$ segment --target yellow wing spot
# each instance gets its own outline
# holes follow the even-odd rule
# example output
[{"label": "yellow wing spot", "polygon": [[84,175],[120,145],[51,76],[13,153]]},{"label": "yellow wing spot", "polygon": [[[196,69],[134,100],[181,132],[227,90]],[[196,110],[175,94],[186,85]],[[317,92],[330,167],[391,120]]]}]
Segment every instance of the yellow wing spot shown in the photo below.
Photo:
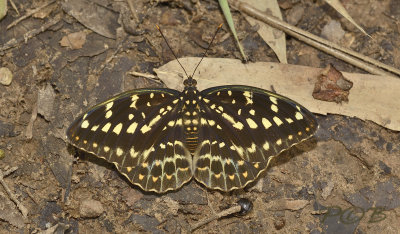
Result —
[{"label": "yellow wing spot", "polygon": [[171,121],[169,121],[167,125],[171,127],[172,127],[176,124],[175,123],[172,119]]},{"label": "yellow wing spot", "polygon": [[191,103],[189,102],[191,101],[187,100],[184,102],[188,105]]},{"label": "yellow wing spot", "polygon": [[145,116],[144,112],[141,113],[143,118],[144,120],[146,118],[146,114]]},{"label": "yellow wing spot", "polygon": [[219,174],[214,174],[214,175],[218,180],[221,176],[221,173],[217,173]]},{"label": "yellow wing spot", "polygon": [[222,129],[220,125],[217,124],[217,129],[221,129],[220,130]]},{"label": "yellow wing spot", "polygon": [[136,129],[138,124],[135,122],[133,122],[128,128],[126,132],[129,134],[133,134],[134,133]]},{"label": "yellow wing spot", "polygon": [[217,96],[221,95],[220,94],[219,90],[217,93]]},{"label": "yellow wing spot", "polygon": [[294,139],[293,138],[293,135],[289,135],[288,138],[290,140]]},{"label": "yellow wing spot", "polygon": [[108,132],[111,126],[111,123],[109,122],[103,126],[102,131],[106,133]]},{"label": "yellow wing spot", "polygon": [[179,102],[179,99],[174,99],[176,100],[172,100],[174,101],[171,103],[176,104]]},{"label": "yellow wing spot", "polygon": [[144,124],[140,130],[143,134],[144,134],[152,129],[150,128],[152,127],[145,125]]},{"label": "yellow wing spot", "polygon": [[99,145],[95,142],[92,144],[93,148],[97,148],[98,146]]},{"label": "yellow wing spot", "polygon": [[201,125],[206,125],[207,124],[207,120],[205,118],[201,118],[200,121]]},{"label": "yellow wing spot", "polygon": [[271,110],[276,113],[278,112],[278,107],[274,104],[271,105]]},{"label": "yellow wing spot", "polygon": [[271,102],[275,104],[276,106],[277,104],[277,98],[276,97],[270,96],[269,98]]},{"label": "yellow wing spot", "polygon": [[300,132],[299,130],[298,135],[301,136],[302,134],[301,130]]},{"label": "yellow wing spot", "polygon": [[223,113],[222,116],[223,117],[231,123],[232,123],[233,127],[238,128],[236,129],[242,130],[244,126],[243,125],[242,123],[238,121],[236,122],[233,117],[225,113]]},{"label": "yellow wing spot", "polygon": [[183,168],[178,168],[179,170],[184,171],[188,171],[190,169],[187,167]]},{"label": "yellow wing spot", "polygon": [[161,162],[160,164],[160,160],[156,160],[155,163],[155,164],[157,167],[160,166]]},{"label": "yellow wing spot", "polygon": [[256,152],[256,146],[253,142],[251,146],[252,147],[247,148],[247,150],[249,153],[253,153]]},{"label": "yellow wing spot", "polygon": [[269,143],[270,142],[266,141],[263,146],[263,149],[267,151],[270,149]]},{"label": "yellow wing spot", "polygon": [[154,97],[154,93],[150,93],[150,98],[152,99]]},{"label": "yellow wing spot", "polygon": [[163,131],[167,129],[167,127],[165,125],[164,128],[161,130]]},{"label": "yellow wing spot", "polygon": [[311,130],[310,129],[309,127],[305,127],[307,128],[305,129],[307,132]]},{"label": "yellow wing spot", "polygon": [[280,146],[281,144],[282,146],[282,139],[278,139],[276,142],[276,144]]},{"label": "yellow wing spot", "polygon": [[167,106],[166,108],[169,112],[170,110],[171,112],[172,108],[171,106]]},{"label": "yellow wing spot", "polygon": [[196,100],[192,100],[192,104],[196,104],[198,102]]},{"label": "yellow wing spot", "polygon": [[247,118],[246,120],[250,128],[255,129],[259,126],[255,123],[255,121],[250,118]]},{"label": "yellow wing spot", "polygon": [[197,127],[193,127],[193,130],[196,131],[198,130]]},{"label": "yellow wing spot", "polygon": [[236,100],[234,99],[232,99],[232,104],[235,104],[236,102]]},{"label": "yellow wing spot", "polygon": [[139,152],[136,152],[133,147],[132,147],[129,152],[131,157],[134,158],[136,158],[139,154]]},{"label": "yellow wing spot", "polygon": [[124,124],[120,123],[118,124],[114,127],[113,132],[118,135],[119,135],[122,129],[123,125]]},{"label": "yellow wing spot", "polygon": [[264,118],[262,118],[262,122],[264,127],[266,128],[264,129],[269,129],[272,125],[270,121],[268,119]]},{"label": "yellow wing spot", "polygon": [[112,110],[110,110],[106,112],[105,117],[107,119],[111,117],[113,113],[112,114]]},{"label": "yellow wing spot", "polygon": [[130,106],[130,108],[132,108],[137,109],[136,104],[137,100],[136,100],[132,101],[132,102]]},{"label": "yellow wing spot", "polygon": [[205,171],[208,170],[208,167],[197,167],[196,169],[201,171]]},{"label": "yellow wing spot", "polygon": [[96,125],[92,127],[91,130],[92,131],[97,131],[97,130],[99,126],[100,125]]},{"label": "yellow wing spot", "polygon": [[238,115],[241,115],[242,109],[239,109],[238,111]]},{"label": "yellow wing spot", "polygon": [[230,97],[232,95],[232,91],[231,90],[227,90],[229,91],[227,92]]},{"label": "yellow wing spot", "polygon": [[222,106],[218,106],[218,109],[221,111],[223,111],[223,107]]},{"label": "yellow wing spot", "polygon": [[247,178],[248,174],[246,170],[245,172],[242,173],[243,177],[246,178]]},{"label": "yellow wing spot", "polygon": [[144,176],[145,175],[139,174],[138,176],[139,180],[143,180]]},{"label": "yellow wing spot", "polygon": [[253,166],[257,169],[259,168],[259,163],[257,162],[256,164],[255,162]]},{"label": "yellow wing spot", "polygon": [[290,118],[285,118],[285,119],[289,124],[295,122]]},{"label": "yellow wing spot", "polygon": [[116,154],[117,156],[121,156],[124,152],[121,148],[118,147],[116,150]]},{"label": "yellow wing spot", "polygon": [[187,127],[186,129],[187,131],[191,131],[191,127]]},{"label": "yellow wing spot", "polygon": [[208,120],[208,124],[211,126],[214,126],[215,125],[215,121],[213,120]]},{"label": "yellow wing spot", "polygon": [[165,97],[164,93],[161,93],[161,96],[164,97]]},{"label": "yellow wing spot", "polygon": [[129,114],[128,117],[129,120],[132,120],[134,116],[133,114]]},{"label": "yellow wing spot", "polygon": [[75,139],[77,142],[79,140],[79,136],[76,136]]},{"label": "yellow wing spot", "polygon": [[254,116],[255,114],[255,110],[253,109],[252,108],[249,112],[250,114]]},{"label": "yellow wing spot", "polygon": [[165,110],[165,108],[161,108],[159,111],[160,114],[164,112]]},{"label": "yellow wing spot", "polygon": [[184,125],[189,125],[193,122],[189,119],[186,119],[184,122]]},{"label": "yellow wing spot", "polygon": [[274,122],[278,125],[276,126],[279,126],[283,124],[283,123],[279,117],[275,116],[276,117],[273,117]]},{"label": "yellow wing spot", "polygon": [[84,120],[81,125],[82,126],[80,127],[85,129],[89,127],[89,121],[88,120]]},{"label": "yellow wing spot", "polygon": [[224,141],[223,143],[222,141],[219,145],[220,148],[223,148],[225,145]]},{"label": "yellow wing spot", "polygon": [[104,146],[103,149],[105,153],[106,151],[106,153],[110,151],[110,148],[108,146]]},{"label": "yellow wing spot", "polygon": [[299,112],[301,110],[299,106],[297,105],[296,104],[296,108]]},{"label": "yellow wing spot", "polygon": [[105,111],[107,111],[111,109],[114,103],[115,102],[110,102],[106,104],[106,108]]},{"label": "yellow wing spot", "polygon": [[198,115],[197,114],[197,112],[195,111],[191,114],[194,116]]},{"label": "yellow wing spot", "polygon": [[172,174],[170,175],[166,174],[166,178],[169,180],[171,180],[173,176]]},{"label": "yellow wing spot", "polygon": [[150,102],[147,102],[146,105],[150,107],[151,106]]},{"label": "yellow wing spot", "polygon": [[203,100],[205,103],[209,103],[211,101],[209,99],[205,98],[203,98]]},{"label": "yellow wing spot", "polygon": [[238,163],[239,167],[240,166],[244,165],[244,160],[239,160]]},{"label": "yellow wing spot", "polygon": [[193,125],[198,125],[199,123],[197,119],[193,119],[192,121]]},{"label": "yellow wing spot", "polygon": [[85,120],[88,115],[87,113],[83,116],[82,120]]},{"label": "yellow wing spot", "polygon": [[299,112],[296,112],[295,117],[298,121],[299,120],[303,119],[303,115]]},{"label": "yellow wing spot", "polygon": [[139,99],[138,95],[133,95],[132,94],[131,99],[132,102],[138,100]]},{"label": "yellow wing spot", "polygon": [[129,173],[132,169],[132,167],[126,167],[127,172]]},{"label": "yellow wing spot", "polygon": [[185,112],[186,117],[187,116],[190,116],[191,115],[189,111]]},{"label": "yellow wing spot", "polygon": [[156,177],[152,176],[152,180],[155,184],[159,178],[160,177]]},{"label": "yellow wing spot", "polygon": [[233,175],[228,175],[229,179],[233,181],[235,177],[234,173]]},{"label": "yellow wing spot", "polygon": [[148,167],[148,163],[147,162],[143,162],[141,166],[144,168]]},{"label": "yellow wing spot", "polygon": [[215,109],[216,107],[215,103],[214,105],[213,103],[210,107],[211,109]]},{"label": "yellow wing spot", "polygon": [[181,118],[177,120],[176,123],[177,126],[182,126],[182,122],[183,122],[182,118]]},{"label": "yellow wing spot", "polygon": [[86,144],[87,144],[87,140],[84,140],[83,143]]},{"label": "yellow wing spot", "polygon": [[166,148],[165,144],[161,143],[160,146],[161,149],[165,149]]},{"label": "yellow wing spot", "polygon": [[226,161],[226,164],[229,165],[231,164],[231,160],[230,159]]}]

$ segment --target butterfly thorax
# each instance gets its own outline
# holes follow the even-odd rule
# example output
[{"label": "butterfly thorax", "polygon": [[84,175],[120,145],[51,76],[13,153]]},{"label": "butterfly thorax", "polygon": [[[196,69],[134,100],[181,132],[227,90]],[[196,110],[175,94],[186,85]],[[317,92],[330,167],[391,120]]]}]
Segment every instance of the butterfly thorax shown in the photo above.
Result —
[{"label": "butterfly thorax", "polygon": [[182,99],[183,103],[182,110],[182,116],[185,138],[186,139],[185,143],[191,154],[195,153],[198,143],[199,117],[200,109],[198,104],[199,102],[199,93],[196,87],[197,81],[190,77],[184,81],[185,88],[182,94]]}]

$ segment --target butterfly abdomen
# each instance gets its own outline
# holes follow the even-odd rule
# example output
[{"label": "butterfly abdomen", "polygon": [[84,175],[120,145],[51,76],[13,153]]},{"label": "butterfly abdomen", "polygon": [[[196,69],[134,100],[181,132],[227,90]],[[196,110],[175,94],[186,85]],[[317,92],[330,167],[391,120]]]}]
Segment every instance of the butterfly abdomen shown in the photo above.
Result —
[{"label": "butterfly abdomen", "polygon": [[198,135],[199,128],[200,122],[199,113],[200,115],[200,109],[198,103],[199,102],[198,91],[194,87],[188,89],[184,91],[186,97],[183,101],[182,115],[185,138],[185,142],[187,147],[192,156],[196,149],[197,149],[199,136]]}]

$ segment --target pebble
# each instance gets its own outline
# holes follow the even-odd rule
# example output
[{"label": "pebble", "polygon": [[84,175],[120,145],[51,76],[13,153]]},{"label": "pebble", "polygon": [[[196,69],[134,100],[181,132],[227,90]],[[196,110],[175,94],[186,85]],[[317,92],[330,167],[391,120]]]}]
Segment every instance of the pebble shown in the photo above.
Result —
[{"label": "pebble", "polygon": [[9,69],[5,67],[1,67],[0,70],[0,84],[7,86],[11,84],[13,78],[13,74],[12,73]]}]

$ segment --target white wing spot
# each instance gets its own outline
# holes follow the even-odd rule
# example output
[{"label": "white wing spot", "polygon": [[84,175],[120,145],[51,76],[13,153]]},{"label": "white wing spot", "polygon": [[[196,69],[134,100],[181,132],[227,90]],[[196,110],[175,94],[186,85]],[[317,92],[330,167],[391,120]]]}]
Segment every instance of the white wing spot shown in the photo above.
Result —
[{"label": "white wing spot", "polygon": [[278,107],[274,104],[271,105],[271,110],[275,112],[276,114],[278,111]]},{"label": "white wing spot", "polygon": [[99,126],[100,125],[96,125],[92,127],[91,130],[92,131],[97,131],[97,130]]},{"label": "white wing spot", "polygon": [[105,118],[107,119],[111,117],[112,115],[112,110],[110,110],[106,112]]},{"label": "white wing spot", "polygon": [[278,125],[276,126],[279,126],[283,124],[283,123],[280,118],[279,119],[276,115],[275,117],[273,117],[274,122]]},{"label": "white wing spot", "polygon": [[119,156],[120,156],[124,153],[122,149],[118,147],[116,150],[116,155]]},{"label": "white wing spot", "polygon": [[114,127],[113,132],[118,135],[119,135],[122,129],[123,125],[124,124],[120,123],[118,124]]},{"label": "white wing spot", "polygon": [[269,98],[271,102],[275,104],[276,106],[277,104],[277,98],[276,97],[270,96]]},{"label": "white wing spot", "polygon": [[134,133],[136,129],[138,124],[135,122],[134,122],[128,127],[127,132],[129,134],[133,134]]},{"label": "white wing spot", "polygon": [[107,111],[111,109],[114,103],[115,102],[108,102],[110,103],[106,104],[106,110],[104,111]]},{"label": "white wing spot", "polygon": [[263,146],[263,149],[267,151],[269,150],[270,146],[269,147],[269,143],[270,142],[266,141]]},{"label": "white wing spot", "polygon": [[250,118],[247,118],[246,120],[250,128],[255,129],[259,126],[255,123],[255,121]]},{"label": "white wing spot", "polygon": [[289,124],[295,122],[290,118],[285,118],[285,119]]},{"label": "white wing spot", "polygon": [[109,122],[103,126],[102,131],[106,133],[108,132],[111,126],[111,122],[110,124]]},{"label": "white wing spot", "polygon": [[81,125],[82,126],[80,127],[85,129],[89,127],[89,121],[88,120],[84,120]]},{"label": "white wing spot", "polygon": [[296,112],[295,117],[298,121],[299,120],[303,119],[303,115],[299,112]]},{"label": "white wing spot", "polygon": [[270,121],[268,119],[264,118],[262,118],[262,122],[265,128],[265,129],[269,129],[272,125]]}]

